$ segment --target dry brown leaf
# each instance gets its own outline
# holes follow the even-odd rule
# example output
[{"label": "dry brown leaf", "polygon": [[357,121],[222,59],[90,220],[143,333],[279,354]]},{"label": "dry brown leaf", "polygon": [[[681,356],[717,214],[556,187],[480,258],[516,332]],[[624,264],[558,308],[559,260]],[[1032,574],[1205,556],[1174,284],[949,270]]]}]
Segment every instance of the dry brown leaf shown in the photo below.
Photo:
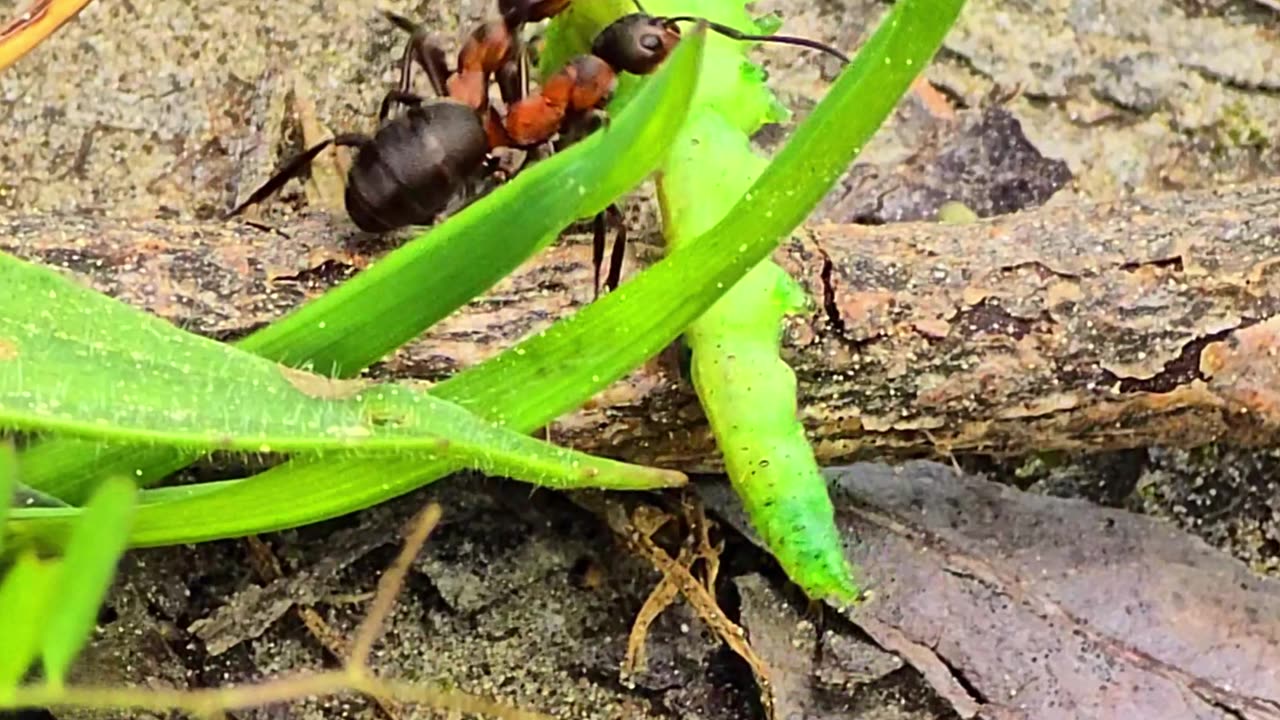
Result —
[{"label": "dry brown leaf", "polygon": [[[1255,576],[1237,560],[1156,519],[1073,500],[1030,494],[925,461],[895,467],[867,463],[830,470],[839,526],[850,542],[849,556],[870,582],[870,599],[846,615],[884,647],[893,649],[918,668],[963,717],[1000,717],[1051,720],[1085,718],[1219,718],[1273,720],[1280,718],[1280,582]],[[741,528],[743,519],[726,487],[702,487],[710,507],[726,513]]]},{"label": "dry brown leaf", "polygon": [[[774,672],[769,688],[777,717],[787,720],[865,720],[868,702],[856,697],[867,685],[880,682],[903,667],[902,660],[868,643],[833,632],[823,634],[820,648],[814,618],[804,616],[794,608],[759,574],[736,577],[734,583],[741,599],[741,618],[753,647]],[[917,715],[897,715],[904,720]]]}]

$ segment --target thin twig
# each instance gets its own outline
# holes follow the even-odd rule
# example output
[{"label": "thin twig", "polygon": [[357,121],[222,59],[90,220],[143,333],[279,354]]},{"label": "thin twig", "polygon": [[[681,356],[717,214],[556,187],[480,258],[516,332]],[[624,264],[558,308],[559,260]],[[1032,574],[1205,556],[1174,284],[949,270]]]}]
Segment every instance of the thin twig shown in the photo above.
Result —
[{"label": "thin twig", "polygon": [[[325,648],[334,660],[345,663],[349,652],[348,643],[320,614],[314,607],[308,604],[298,604],[293,608],[296,614],[310,634]],[[283,570],[278,559],[267,544],[257,536],[248,536],[245,540],[249,550],[250,564],[265,583],[275,582],[283,577]],[[374,700],[378,707],[389,720],[399,720],[403,714],[396,704],[381,696],[374,696]]]},{"label": "thin twig", "polygon": [[362,688],[367,692],[384,694],[402,702],[429,705],[435,709],[464,713],[495,716],[507,720],[553,720],[550,716],[539,712],[510,707],[459,692],[440,690],[400,681],[369,678],[370,684]]},{"label": "thin twig", "polygon": [[438,504],[432,503],[425,507],[412,521],[411,530],[400,553],[379,579],[376,595],[371,603],[369,612],[357,631],[347,662],[347,668],[367,674],[367,662],[374,643],[380,634],[386,619],[394,606],[401,587],[413,560],[420,551],[429,535],[439,522],[442,510]]},{"label": "thin twig", "polygon": [[703,559],[704,579],[703,585],[713,594],[718,577],[721,554],[724,548],[723,538],[718,544],[711,543],[710,534],[714,524],[706,515],[705,508],[692,492],[684,492],[682,506],[691,526],[691,531],[698,543],[697,557]]},{"label": "thin twig", "polygon": [[315,695],[330,694],[351,689],[347,673],[344,669],[305,675],[297,675],[246,686],[188,690],[171,689],[87,686],[64,686],[59,688],[43,685],[19,687],[12,693],[10,706],[16,708],[33,707],[130,708],[160,712],[175,709],[203,716],[220,711],[243,709]]},{"label": "thin twig", "polygon": [[[646,662],[645,646],[649,629],[655,619],[670,606],[680,594],[680,589],[673,577],[665,575],[653,589],[634,618],[628,640],[627,647],[620,673],[624,682],[644,669]],[[683,566],[688,566],[696,558],[688,548],[682,548],[678,561]]]},{"label": "thin twig", "polygon": [[128,708],[158,712],[177,710],[204,717],[212,717],[227,711],[245,709],[317,696],[351,692],[390,697],[402,702],[427,705],[440,710],[488,715],[506,720],[551,720],[550,716],[541,713],[513,708],[455,691],[443,690],[397,681],[384,680],[368,675],[356,676],[348,669],[288,677],[247,686],[199,690],[149,689],[123,687],[67,686],[56,688],[44,684],[17,688],[6,707]]},{"label": "thin twig", "polygon": [[611,529],[625,540],[634,551],[648,559],[665,577],[673,580],[702,620],[712,631],[749,665],[760,689],[760,695],[767,717],[775,718],[769,668],[766,663],[756,654],[747,641],[745,631],[726,616],[711,593],[689,570],[674,559],[654,541],[650,534],[660,526],[647,517],[642,507],[630,518],[622,506],[612,501],[605,501],[604,516]]}]

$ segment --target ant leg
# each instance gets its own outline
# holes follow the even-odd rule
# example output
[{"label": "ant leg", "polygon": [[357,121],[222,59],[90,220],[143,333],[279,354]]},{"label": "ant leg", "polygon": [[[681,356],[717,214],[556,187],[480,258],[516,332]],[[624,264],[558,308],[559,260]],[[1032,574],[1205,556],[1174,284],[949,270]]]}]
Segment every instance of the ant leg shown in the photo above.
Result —
[{"label": "ant leg", "polygon": [[380,124],[386,119],[390,112],[392,103],[398,103],[409,106],[416,106],[420,105],[425,101],[422,97],[412,93],[398,90],[392,90],[387,93],[381,103],[379,111],[378,120]]},{"label": "ant leg", "polygon": [[593,218],[593,264],[595,299],[600,295],[600,275],[603,268],[607,230],[610,223],[618,227],[610,257],[608,271],[604,286],[611,291],[616,290],[620,283],[627,239],[624,217],[617,204],[612,204]]},{"label": "ant leg", "polygon": [[510,59],[497,69],[495,77],[503,102],[508,108],[513,104],[530,95],[529,76],[529,63],[531,46],[523,41],[520,36],[517,28],[512,28],[511,39]]},{"label": "ant leg", "polygon": [[496,70],[495,77],[503,102],[509,106],[530,95],[530,63],[533,46],[520,38],[516,28],[511,32],[512,43],[510,59]]},{"label": "ant leg", "polygon": [[249,206],[264,200],[307,167],[318,154],[331,144],[338,146],[362,146],[372,140],[366,136],[358,134],[342,134],[313,146],[291,160],[261,187],[228,214],[228,218],[236,216]]},{"label": "ant leg", "polygon": [[606,286],[610,291],[616,290],[620,282],[627,242],[627,234],[625,220],[620,208],[615,204],[611,204],[605,211],[609,219],[616,225],[617,230],[610,258],[609,272],[606,281]]},{"label": "ant leg", "polygon": [[384,10],[383,15],[396,26],[410,34],[410,39],[406,44],[401,60],[400,77],[398,88],[401,92],[408,92],[411,87],[412,64],[414,57],[414,39],[420,36],[422,31],[418,24],[400,15]]},{"label": "ant leg", "polygon": [[605,212],[599,212],[593,219],[593,256],[592,260],[594,276],[593,286],[594,290],[594,298],[598,299],[600,295],[600,276],[603,264],[607,230],[607,217]]},{"label": "ant leg", "polygon": [[337,135],[332,139],[332,143],[336,146],[343,147],[361,147],[370,143],[372,139],[368,136],[357,133],[346,133]]},{"label": "ant leg", "polygon": [[570,4],[570,0],[536,0],[530,4],[528,16],[528,22],[535,22],[553,17],[564,11]]},{"label": "ant leg", "polygon": [[450,74],[447,63],[446,53],[439,45],[425,37],[418,36],[411,38],[412,48],[416,62],[421,66],[426,73],[434,91],[440,97],[448,97],[447,80]]},{"label": "ant leg", "polygon": [[527,96],[527,78],[522,57],[503,64],[494,75],[504,103],[508,106]]},{"label": "ant leg", "polygon": [[388,11],[383,11],[384,16],[399,28],[409,33],[410,37],[401,60],[401,75],[398,87],[400,91],[406,93],[411,90],[412,62],[417,62],[427,74],[434,90],[439,97],[447,97],[447,81],[449,74],[446,52],[426,36],[425,30],[416,23],[404,17]]}]

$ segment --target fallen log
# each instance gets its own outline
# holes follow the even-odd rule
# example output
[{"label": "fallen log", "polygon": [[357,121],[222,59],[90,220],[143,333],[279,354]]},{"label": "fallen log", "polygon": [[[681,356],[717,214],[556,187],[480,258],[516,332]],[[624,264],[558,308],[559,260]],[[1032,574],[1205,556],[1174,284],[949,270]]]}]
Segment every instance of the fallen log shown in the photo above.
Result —
[{"label": "fallen log", "polygon": [[[786,329],[784,353],[798,375],[801,413],[822,463],[835,463],[869,455],[913,456],[976,452],[1004,455],[1047,450],[1117,449],[1148,445],[1195,446],[1218,441],[1253,446],[1280,441],[1280,181],[1143,197],[1099,205],[1059,204],[970,224],[820,225],[803,228],[774,255],[814,298],[813,312],[793,319]],[[197,332],[224,339],[239,338],[367,265],[370,251],[357,236],[323,218],[305,217],[280,229],[251,224],[0,215],[0,250],[66,269],[103,291]],[[504,282],[372,369],[378,377],[436,379],[489,357],[589,300],[589,252],[583,243],[568,242],[541,254]],[[555,442],[596,453],[697,472],[719,469],[717,454],[692,390],[669,366],[655,361],[552,426]]]}]

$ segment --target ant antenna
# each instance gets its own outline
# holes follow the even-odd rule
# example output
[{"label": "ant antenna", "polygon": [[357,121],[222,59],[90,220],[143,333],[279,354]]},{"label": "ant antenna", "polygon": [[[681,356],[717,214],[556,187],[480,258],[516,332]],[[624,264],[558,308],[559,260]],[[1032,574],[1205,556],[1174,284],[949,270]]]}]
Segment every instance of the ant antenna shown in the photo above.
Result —
[{"label": "ant antenna", "polygon": [[782,35],[757,35],[747,34],[730,27],[695,16],[679,16],[664,19],[668,22],[691,22],[702,21],[707,22],[711,29],[729,38],[742,41],[769,42],[799,46],[820,51],[835,57],[845,64],[850,62],[848,57],[836,48],[814,40],[801,37]]},{"label": "ant antenna", "polygon": [[644,8],[639,0],[633,0],[633,2],[640,13],[648,15],[647,11]]},{"label": "ant antenna", "polygon": [[381,11],[384,17],[400,29],[414,36],[420,35],[421,31],[419,25],[413,21],[405,17],[385,9]]}]

